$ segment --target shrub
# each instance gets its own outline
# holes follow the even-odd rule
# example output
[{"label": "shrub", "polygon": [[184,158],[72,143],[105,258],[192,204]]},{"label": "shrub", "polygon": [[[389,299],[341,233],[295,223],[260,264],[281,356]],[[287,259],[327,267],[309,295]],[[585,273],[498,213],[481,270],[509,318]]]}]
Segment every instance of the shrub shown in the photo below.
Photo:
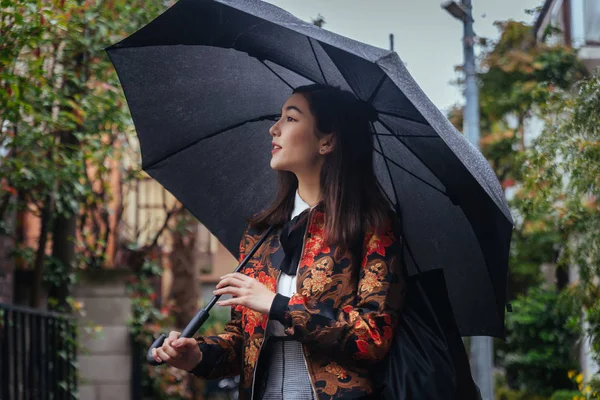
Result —
[{"label": "shrub", "polygon": [[540,395],[548,396],[560,389],[576,389],[568,377],[568,371],[577,368],[576,359],[573,355],[579,329],[568,322],[579,312],[574,306],[574,302],[559,301],[559,295],[556,291],[537,287],[529,290],[526,296],[521,296],[513,302],[514,312],[507,314],[507,342],[502,353],[500,362],[506,368],[506,377],[509,388]]}]

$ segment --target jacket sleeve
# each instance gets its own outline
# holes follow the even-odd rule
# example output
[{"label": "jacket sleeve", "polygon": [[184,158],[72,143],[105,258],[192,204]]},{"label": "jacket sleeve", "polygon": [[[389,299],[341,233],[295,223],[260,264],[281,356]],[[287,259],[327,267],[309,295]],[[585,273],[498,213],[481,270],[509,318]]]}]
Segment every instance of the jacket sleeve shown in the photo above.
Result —
[{"label": "jacket sleeve", "polygon": [[318,348],[323,351],[330,351],[336,353],[338,357],[347,357],[369,363],[375,363],[384,358],[388,351],[399,319],[404,300],[405,282],[403,267],[400,262],[400,242],[391,226],[376,233],[372,231],[366,233],[357,287],[353,297],[337,310],[333,309],[331,302],[311,302],[310,298],[296,292],[290,299],[277,293],[268,316],[283,323],[285,334],[293,336],[298,340]]},{"label": "jacket sleeve", "polygon": [[[212,336],[201,336],[196,339],[199,347],[203,354],[201,362],[190,372],[197,376],[209,379],[220,379],[235,376],[240,374],[242,364],[241,357],[244,335],[242,324],[242,316],[241,307],[231,307],[231,317],[225,326],[223,333]],[[246,229],[241,239],[239,253],[240,253],[238,262],[241,262],[245,256],[245,242],[248,229]]]}]

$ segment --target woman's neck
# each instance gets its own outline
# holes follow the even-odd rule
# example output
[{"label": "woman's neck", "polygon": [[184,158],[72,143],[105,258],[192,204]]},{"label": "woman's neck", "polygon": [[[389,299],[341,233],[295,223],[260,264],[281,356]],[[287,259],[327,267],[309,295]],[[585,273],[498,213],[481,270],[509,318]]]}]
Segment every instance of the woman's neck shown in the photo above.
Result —
[{"label": "woman's neck", "polygon": [[298,193],[302,200],[306,203],[311,207],[312,207],[318,203],[320,199],[320,182],[317,180],[306,181],[308,180],[298,179]]}]

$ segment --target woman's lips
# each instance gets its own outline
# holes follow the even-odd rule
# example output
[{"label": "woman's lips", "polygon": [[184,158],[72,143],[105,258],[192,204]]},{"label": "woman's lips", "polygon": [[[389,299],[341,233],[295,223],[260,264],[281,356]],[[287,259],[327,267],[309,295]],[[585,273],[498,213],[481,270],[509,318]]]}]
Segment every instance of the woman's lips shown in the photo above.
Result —
[{"label": "woman's lips", "polygon": [[271,153],[274,154],[278,151],[281,150],[281,147],[275,147],[277,148],[273,148]]}]

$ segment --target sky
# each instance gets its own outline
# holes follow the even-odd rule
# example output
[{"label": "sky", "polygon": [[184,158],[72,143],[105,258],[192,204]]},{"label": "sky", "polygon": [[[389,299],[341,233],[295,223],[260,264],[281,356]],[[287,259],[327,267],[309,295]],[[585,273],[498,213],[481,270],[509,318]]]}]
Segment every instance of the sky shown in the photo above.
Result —
[{"label": "sky", "polygon": [[[462,63],[463,58],[462,43],[462,22],[454,18],[440,7],[442,0],[266,0],[270,3],[282,8],[307,22],[321,14],[326,22],[323,28],[341,35],[381,48],[390,49],[389,33],[394,33],[394,48],[415,80],[438,108],[445,112],[454,104],[464,103],[462,91],[450,83],[457,77],[454,67]],[[493,22],[511,19],[531,23],[534,17],[524,12],[542,4],[543,0],[472,0],[475,33],[482,38],[498,39],[499,33]]]}]

